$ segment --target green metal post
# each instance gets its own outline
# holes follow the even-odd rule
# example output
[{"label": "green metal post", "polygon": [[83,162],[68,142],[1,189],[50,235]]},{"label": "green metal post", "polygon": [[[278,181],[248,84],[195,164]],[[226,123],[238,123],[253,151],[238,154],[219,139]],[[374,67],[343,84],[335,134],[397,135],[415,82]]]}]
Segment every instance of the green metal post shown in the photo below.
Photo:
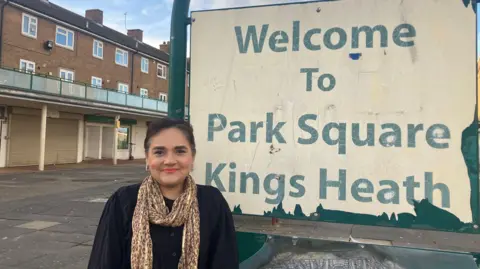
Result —
[{"label": "green metal post", "polygon": [[187,27],[189,23],[188,11],[189,11],[190,0],[174,0],[171,19],[170,48],[170,54],[168,78],[169,79],[168,98],[168,116],[174,118],[184,119],[185,115],[185,86],[187,50]]}]

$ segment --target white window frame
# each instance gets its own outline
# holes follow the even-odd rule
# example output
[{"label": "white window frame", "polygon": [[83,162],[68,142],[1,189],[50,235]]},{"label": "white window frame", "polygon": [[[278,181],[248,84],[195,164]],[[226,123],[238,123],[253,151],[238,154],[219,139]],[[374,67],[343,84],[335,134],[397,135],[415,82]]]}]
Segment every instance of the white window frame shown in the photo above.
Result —
[{"label": "white window frame", "polygon": [[[72,50],[74,50],[75,44],[75,32],[66,28],[56,25],[55,38],[55,44],[61,47],[66,48]],[[58,43],[57,36],[59,34],[58,31],[60,29],[66,31],[65,38],[66,36],[66,44],[64,45],[60,43]],[[69,46],[68,43],[68,34],[71,33],[72,33],[72,46]],[[63,33],[59,33],[62,35],[63,35]]]},{"label": "white window frame", "polygon": [[[21,33],[25,36],[30,37],[35,39],[37,38],[38,30],[38,18],[34,16],[24,13],[22,13]],[[30,27],[32,19],[34,19],[36,20],[35,25],[35,33],[33,36],[30,32]],[[29,18],[28,19],[28,32],[24,32],[24,30],[25,24],[24,26],[25,21],[25,17]]]},{"label": "white window frame", "polygon": [[144,88],[140,88],[140,96],[146,98],[148,98],[148,89]]},{"label": "white window frame", "polygon": [[[60,68],[59,71],[59,76],[61,80],[69,82],[74,82],[75,80],[75,72],[71,70],[63,68]],[[63,79],[61,76],[62,72],[66,73],[67,74],[72,74],[72,79],[71,81],[66,79]]]},{"label": "white window frame", "polygon": [[165,102],[167,102],[167,94],[160,92],[159,95],[159,100]]},{"label": "white window frame", "polygon": [[33,73],[34,75],[36,66],[35,62],[30,61],[22,59],[20,59],[20,63],[19,68],[22,72],[30,72],[26,68],[25,70],[21,69],[22,67],[22,63],[25,63],[25,65],[28,69],[28,65],[30,64],[33,65],[33,71],[31,71],[31,73]]},{"label": "white window frame", "polygon": [[[121,66],[128,67],[128,63],[129,59],[128,58],[129,56],[128,51],[122,49],[116,48],[115,53],[115,58],[114,56],[115,62],[116,64]],[[117,62],[117,53],[122,53],[127,55],[126,59],[126,63],[121,63]]]},{"label": "white window frame", "polygon": [[[98,77],[92,76],[91,79],[91,86],[99,88],[102,88],[103,79]],[[94,81],[100,82],[99,83],[99,85],[94,83]]]},{"label": "white window frame", "polygon": [[[100,59],[103,59],[104,49],[104,47],[103,42],[95,39],[93,41],[92,49],[92,53],[93,57]],[[98,51],[95,50],[95,44],[97,44],[97,48],[101,48],[101,55],[97,55]]]},{"label": "white window frame", "polygon": [[[122,93],[129,94],[129,85],[125,83],[118,82],[117,88],[118,92]],[[126,88],[127,91],[126,92],[121,90],[121,86],[125,86],[123,87]]]},{"label": "white window frame", "polygon": [[[70,92],[70,94],[74,94],[74,84],[73,84],[75,80],[75,72],[71,70],[62,68],[59,68],[59,76],[61,81],[68,82],[65,84],[62,83],[61,87],[61,91],[66,92]],[[61,76],[62,72],[64,72],[66,77],[68,77],[68,74],[72,74],[72,80],[67,79],[63,79]]]},{"label": "white window frame", "polygon": [[[157,66],[157,77],[164,79],[166,79],[166,74],[167,68],[166,70],[166,65],[165,65],[158,63]],[[159,75],[158,72],[159,69],[162,69],[163,71],[162,75]]]},{"label": "white window frame", "polygon": [[[149,68],[149,60],[147,58],[143,57],[141,59],[141,72],[148,74]],[[144,68],[144,62],[146,66],[146,71]]]}]

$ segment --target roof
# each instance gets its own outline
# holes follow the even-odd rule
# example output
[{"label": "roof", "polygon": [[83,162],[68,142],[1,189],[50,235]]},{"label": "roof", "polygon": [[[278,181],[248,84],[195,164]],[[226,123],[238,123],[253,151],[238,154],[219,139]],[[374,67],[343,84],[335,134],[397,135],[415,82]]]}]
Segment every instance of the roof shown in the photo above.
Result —
[{"label": "roof", "polygon": [[[135,50],[169,63],[169,55],[161,50],[136,40],[133,38],[103,25],[98,24],[80,15],[47,1],[31,0],[9,0],[13,2],[51,17],[69,24],[118,43]],[[87,21],[88,22],[88,28],[87,29]],[[137,41],[139,43],[137,48]]]}]

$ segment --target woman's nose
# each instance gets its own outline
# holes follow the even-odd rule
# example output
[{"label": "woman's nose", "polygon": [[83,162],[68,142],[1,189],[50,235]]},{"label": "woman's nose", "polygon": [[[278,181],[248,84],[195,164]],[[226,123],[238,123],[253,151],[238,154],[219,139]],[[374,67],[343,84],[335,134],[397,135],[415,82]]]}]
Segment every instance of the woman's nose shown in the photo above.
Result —
[{"label": "woman's nose", "polygon": [[174,154],[170,153],[166,154],[164,162],[166,163],[164,164],[172,164],[176,162],[176,160]]}]

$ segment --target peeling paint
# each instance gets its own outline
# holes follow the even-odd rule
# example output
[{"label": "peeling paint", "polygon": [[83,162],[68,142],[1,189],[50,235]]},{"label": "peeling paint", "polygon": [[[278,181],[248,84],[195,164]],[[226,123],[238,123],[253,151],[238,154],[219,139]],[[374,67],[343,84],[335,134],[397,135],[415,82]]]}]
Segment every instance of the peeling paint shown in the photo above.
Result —
[{"label": "peeling paint", "polygon": [[469,4],[472,9],[474,13],[476,13],[477,1],[478,0],[460,0],[462,1],[464,6],[467,8],[468,8]]},{"label": "peeling paint", "polygon": [[[473,122],[462,132],[462,144],[461,148],[468,171],[471,188],[471,193],[472,223],[465,223],[453,214],[430,203],[428,199],[424,199],[420,201],[413,201],[415,215],[409,213],[391,214],[390,216],[386,213],[379,215],[373,215],[334,210],[324,208],[321,203],[317,207],[316,211],[306,215],[299,204],[296,205],[293,213],[284,209],[281,202],[270,211],[264,212],[264,216],[270,217],[302,220],[319,221],[348,224],[380,226],[421,229],[429,229],[465,233],[480,233],[477,224],[479,220],[479,198],[478,191],[479,187],[478,176],[478,160],[477,156],[478,150],[478,125],[476,117],[477,113],[477,109],[475,109],[474,118]],[[234,214],[242,214],[241,205],[235,205]],[[270,149],[274,149],[273,144]]]}]

